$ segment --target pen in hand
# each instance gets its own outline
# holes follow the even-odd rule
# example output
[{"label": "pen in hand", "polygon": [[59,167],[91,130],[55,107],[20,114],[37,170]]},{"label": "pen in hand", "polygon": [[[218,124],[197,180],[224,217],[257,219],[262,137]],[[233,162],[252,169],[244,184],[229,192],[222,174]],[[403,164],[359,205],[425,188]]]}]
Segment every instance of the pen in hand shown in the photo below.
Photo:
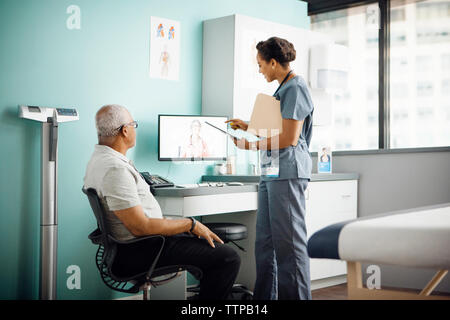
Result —
[{"label": "pen in hand", "polygon": [[225,123],[229,123],[231,127],[233,130],[240,129],[247,132],[248,124],[243,121],[239,119],[231,119],[226,121],[225,122]]}]

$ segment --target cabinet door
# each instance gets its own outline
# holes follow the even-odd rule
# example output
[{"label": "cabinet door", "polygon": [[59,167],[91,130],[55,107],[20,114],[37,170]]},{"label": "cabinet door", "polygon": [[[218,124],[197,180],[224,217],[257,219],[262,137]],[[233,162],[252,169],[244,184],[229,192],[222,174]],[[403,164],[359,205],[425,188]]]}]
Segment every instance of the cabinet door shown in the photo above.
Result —
[{"label": "cabinet door", "polygon": [[312,182],[309,184],[306,196],[307,200],[306,207],[306,221],[308,238],[315,232],[329,225],[357,217],[357,180],[344,180],[342,181],[322,181]]},{"label": "cabinet door", "polygon": [[[311,182],[306,193],[306,222],[308,239],[317,231],[329,225],[343,221],[353,219],[357,217],[357,180],[345,180],[343,181],[333,181]],[[316,280],[339,275],[346,274],[346,265],[345,261],[330,259],[310,259],[311,280]]]},{"label": "cabinet door", "polygon": [[310,259],[310,278],[312,281],[315,280],[327,278],[346,274],[347,272],[346,265],[346,261],[339,260],[325,259]]}]

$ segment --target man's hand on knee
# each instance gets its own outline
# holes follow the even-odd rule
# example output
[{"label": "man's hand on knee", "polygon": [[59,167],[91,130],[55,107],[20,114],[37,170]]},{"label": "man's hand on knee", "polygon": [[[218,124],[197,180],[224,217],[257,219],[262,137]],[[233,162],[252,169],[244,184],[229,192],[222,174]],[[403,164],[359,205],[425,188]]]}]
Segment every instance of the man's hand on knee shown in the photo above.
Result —
[{"label": "man's hand on knee", "polygon": [[213,242],[214,240],[222,244],[224,243],[219,237],[203,224],[197,221],[194,228],[191,233],[197,235],[200,239],[201,237],[205,238],[212,247],[215,248],[215,246]]}]

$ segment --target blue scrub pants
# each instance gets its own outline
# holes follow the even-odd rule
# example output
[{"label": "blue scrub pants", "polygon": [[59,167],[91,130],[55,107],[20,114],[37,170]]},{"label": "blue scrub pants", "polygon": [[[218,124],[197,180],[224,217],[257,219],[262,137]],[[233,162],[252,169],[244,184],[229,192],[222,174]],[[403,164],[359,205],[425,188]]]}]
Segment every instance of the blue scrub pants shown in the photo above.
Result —
[{"label": "blue scrub pants", "polygon": [[258,195],[258,209],[257,213],[255,250],[256,264],[256,281],[254,291],[254,300],[311,300],[310,281],[309,258],[307,251],[307,235],[305,221],[305,193],[308,183],[308,179],[295,179],[264,181],[260,181]]}]

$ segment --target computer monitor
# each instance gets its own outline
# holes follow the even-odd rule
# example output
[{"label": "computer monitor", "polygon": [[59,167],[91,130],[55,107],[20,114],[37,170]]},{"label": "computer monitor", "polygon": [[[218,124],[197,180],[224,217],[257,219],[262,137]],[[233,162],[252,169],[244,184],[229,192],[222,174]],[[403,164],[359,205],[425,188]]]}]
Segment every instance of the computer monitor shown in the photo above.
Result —
[{"label": "computer monitor", "polygon": [[158,160],[163,161],[190,161],[213,160],[225,160],[227,156],[227,142],[228,136],[219,130],[207,124],[206,122],[224,131],[227,131],[226,116],[201,116],[179,115],[159,115],[158,122],[159,133],[158,140]]}]

